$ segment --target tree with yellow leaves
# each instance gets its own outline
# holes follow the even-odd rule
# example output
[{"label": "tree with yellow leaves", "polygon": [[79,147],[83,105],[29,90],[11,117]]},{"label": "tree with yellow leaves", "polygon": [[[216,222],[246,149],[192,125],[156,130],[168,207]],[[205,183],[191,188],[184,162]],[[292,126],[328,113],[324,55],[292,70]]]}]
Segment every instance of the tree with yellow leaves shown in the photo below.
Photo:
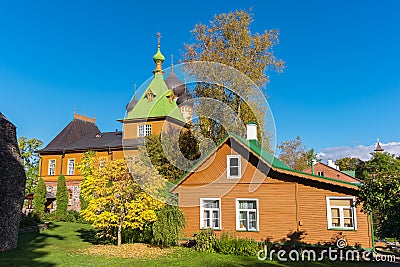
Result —
[{"label": "tree with yellow leaves", "polygon": [[[109,160],[106,158],[98,158],[88,152],[79,167],[85,177],[81,184],[81,196],[87,203],[87,207],[83,210],[81,210],[81,214],[84,219],[92,223],[94,227],[99,229],[110,228],[117,228],[117,244],[120,245],[122,238],[122,230],[127,227],[134,229],[142,229],[147,224],[157,220],[156,211],[165,205],[163,202],[154,198],[148,193],[150,189],[146,187],[146,193],[137,181],[141,176],[146,175],[148,179],[152,177],[157,181],[157,174],[145,164],[134,164],[129,173],[127,164],[125,160]],[[151,189],[157,191],[155,184],[153,184]]]}]

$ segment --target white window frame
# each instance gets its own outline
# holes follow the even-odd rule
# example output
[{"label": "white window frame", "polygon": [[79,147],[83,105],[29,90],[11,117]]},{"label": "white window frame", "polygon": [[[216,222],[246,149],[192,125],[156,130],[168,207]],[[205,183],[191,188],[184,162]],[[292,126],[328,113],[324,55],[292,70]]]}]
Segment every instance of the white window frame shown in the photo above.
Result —
[{"label": "white window frame", "polygon": [[[343,207],[345,206],[331,206],[330,204],[330,200],[335,199],[339,199],[352,200],[353,205],[355,202],[355,197],[353,196],[326,196],[327,215],[328,229],[332,229],[336,230],[340,229],[341,230],[357,230],[357,228],[356,207],[354,205],[349,207],[351,209],[353,221],[353,227],[344,227],[344,216]],[[330,209],[335,208],[339,209],[340,223],[341,226],[332,226],[332,214]]]},{"label": "white window frame", "polygon": [[324,172],[322,171],[318,171],[317,174],[318,176],[322,176],[323,177],[324,176]]},{"label": "white window frame", "polygon": [[[69,159],[68,158],[67,165],[67,175],[75,175],[75,159],[73,158]],[[73,166],[72,173],[70,167],[70,162],[73,162]]]},{"label": "white window frame", "polygon": [[142,137],[149,136],[152,132],[152,125],[150,124],[142,124],[138,125],[138,137]]},{"label": "white window frame", "polygon": [[[236,230],[239,231],[249,231],[247,232],[259,231],[259,202],[257,198],[236,198]],[[247,211],[247,214],[251,211],[254,211],[254,209],[239,209],[239,202],[242,201],[256,201],[256,229],[252,229],[240,228],[240,211]],[[249,224],[248,217],[249,219],[248,214],[247,216],[247,224]]]},{"label": "white window frame", "polygon": [[[222,229],[221,212],[221,198],[200,198],[200,229],[207,229],[220,230]],[[204,224],[204,210],[206,210],[206,209],[210,211],[210,216],[213,216],[213,211],[218,211],[218,216],[219,226],[217,227],[204,227],[203,222]],[[205,208],[204,205],[204,201],[208,201],[206,200],[213,201],[218,201],[219,203],[218,208]],[[212,226],[212,221],[213,217],[210,217],[211,223]]]},{"label": "white window frame", "polygon": [[[241,156],[239,155],[227,155],[227,171],[226,169],[227,174],[227,178],[230,179],[236,179],[241,178],[242,174],[241,173]],[[238,175],[231,175],[230,169],[231,167],[230,163],[230,159],[232,159],[233,158],[237,158],[238,160]],[[235,165],[234,167],[236,167]]]},{"label": "white window frame", "polygon": [[[55,175],[56,167],[56,159],[49,159],[48,164],[48,174],[49,176],[53,176]],[[54,165],[52,169],[51,166],[52,166],[51,162],[54,162]]]}]

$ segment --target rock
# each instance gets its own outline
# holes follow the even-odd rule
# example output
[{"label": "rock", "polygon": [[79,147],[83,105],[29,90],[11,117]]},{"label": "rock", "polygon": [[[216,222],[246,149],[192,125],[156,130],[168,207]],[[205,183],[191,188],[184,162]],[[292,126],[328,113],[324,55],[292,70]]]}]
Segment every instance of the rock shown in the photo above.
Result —
[{"label": "rock", "polygon": [[23,161],[20,155],[16,134],[16,128],[0,111],[0,251],[5,251],[15,249],[17,245],[18,235],[24,197],[26,177],[23,165]]}]

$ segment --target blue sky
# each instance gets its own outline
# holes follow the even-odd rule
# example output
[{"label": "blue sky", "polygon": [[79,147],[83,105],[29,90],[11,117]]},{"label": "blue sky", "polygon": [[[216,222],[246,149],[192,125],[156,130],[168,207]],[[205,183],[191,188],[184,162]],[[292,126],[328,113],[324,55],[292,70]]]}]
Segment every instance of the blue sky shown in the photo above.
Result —
[{"label": "blue sky", "polygon": [[0,10],[0,109],[17,127],[19,136],[36,137],[47,143],[72,119],[74,109],[91,116],[95,113],[101,131],[112,131],[122,126],[116,120],[125,116],[125,107],[132,96],[134,83],[139,85],[151,76],[154,65],[152,57],[156,49],[156,32],[162,32],[162,50],[167,59],[165,65],[170,65],[170,54],[174,54],[175,62],[179,60],[184,44],[193,42],[190,31],[197,22],[208,23],[214,14],[252,7],[254,15],[253,32],[261,32],[267,29],[279,29],[281,43],[274,48],[276,55],[286,61],[287,69],[281,74],[269,73],[271,81],[268,86],[269,103],[275,118],[278,142],[301,136],[305,145],[318,151],[328,148],[366,146],[372,145],[378,137],[384,143],[399,142],[400,115],[400,28],[400,1],[204,1],[199,2],[177,1],[77,1],[3,1]]}]

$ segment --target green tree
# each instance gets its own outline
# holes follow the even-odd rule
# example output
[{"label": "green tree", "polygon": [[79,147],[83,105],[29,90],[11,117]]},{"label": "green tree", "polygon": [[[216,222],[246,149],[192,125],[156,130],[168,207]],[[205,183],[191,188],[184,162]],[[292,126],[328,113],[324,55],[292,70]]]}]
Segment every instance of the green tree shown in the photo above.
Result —
[{"label": "green tree", "polygon": [[46,200],[46,186],[42,178],[39,178],[38,184],[37,184],[33,198],[33,204],[35,213],[39,214],[39,216],[42,216],[44,212],[45,208]]},{"label": "green tree", "polygon": [[171,205],[166,205],[157,213],[158,219],[154,223],[152,227],[153,235],[153,242],[158,245],[169,246],[177,245],[180,237],[180,234],[186,223],[185,218],[183,213],[177,206]]},{"label": "green tree", "polygon": [[365,170],[365,162],[358,158],[344,157],[344,158],[336,160],[335,163],[338,167],[339,165],[340,170],[350,170],[355,171],[355,173],[356,177],[361,179],[364,177],[363,174]]},{"label": "green tree", "polygon": [[[164,178],[171,182],[175,181],[183,175],[184,169],[188,169],[194,164],[195,160],[199,158],[200,154],[198,142],[192,131],[187,130],[182,132],[179,136],[175,135],[163,135],[163,143],[161,143],[161,135],[151,134],[146,138],[145,147],[146,151],[141,151],[147,154],[158,173]],[[166,156],[166,152],[173,157],[167,158]]]},{"label": "green tree", "polygon": [[366,162],[363,184],[360,189],[359,196],[359,200],[362,205],[363,212],[373,212],[376,228],[376,233],[381,237],[391,237],[400,238],[400,159],[388,153],[374,153],[372,159]]},{"label": "green tree", "polygon": [[69,197],[69,193],[68,189],[66,185],[66,180],[63,174],[58,177],[57,183],[56,202],[56,215],[58,219],[64,219],[66,215],[68,206]]},{"label": "green tree", "polygon": [[[197,24],[192,31],[195,43],[185,45],[184,61],[189,62],[206,61],[224,64],[239,71],[251,79],[256,85],[264,89],[269,81],[266,71],[273,68],[280,73],[284,67],[284,62],[275,56],[272,48],[279,43],[278,30],[266,30],[262,33],[252,33],[250,27],[253,20],[253,14],[243,10],[216,15],[209,25]],[[213,84],[202,83],[197,85],[195,92],[196,96],[213,98],[226,104],[237,114],[242,122],[257,121],[259,128],[259,136],[266,137],[269,133],[261,133],[264,125],[264,120],[266,112],[265,105],[258,105],[261,100],[254,96],[253,85],[245,84],[241,77],[227,75],[218,71],[205,72],[196,66],[195,70],[191,70],[191,74],[195,74],[200,81],[207,81],[207,78],[227,79],[218,84],[229,85],[235,92],[239,92],[240,96],[224,87]],[[207,138],[211,138],[216,143],[225,136],[226,132],[222,125],[211,118],[201,117],[199,121],[199,128],[202,135]],[[214,105],[213,110],[205,105],[204,109],[220,112],[218,105]],[[249,100],[244,101],[243,97]],[[257,107],[253,109],[249,107]]]},{"label": "green tree", "polygon": [[26,174],[26,178],[25,195],[35,191],[35,186],[38,182],[39,168],[39,163],[40,159],[38,153],[35,152],[43,145],[42,141],[35,138],[28,139],[25,137],[19,137],[18,140],[18,144],[23,161],[24,167]]},{"label": "green tree", "polygon": [[[92,178],[93,172],[93,168],[90,168],[90,166],[93,166],[93,160],[94,162],[96,156],[96,152],[94,151],[87,151],[82,158],[80,166],[80,170],[83,177],[82,184],[88,176],[91,180]],[[88,202],[82,194],[79,195],[80,201],[80,210],[84,210],[88,206]]]}]

